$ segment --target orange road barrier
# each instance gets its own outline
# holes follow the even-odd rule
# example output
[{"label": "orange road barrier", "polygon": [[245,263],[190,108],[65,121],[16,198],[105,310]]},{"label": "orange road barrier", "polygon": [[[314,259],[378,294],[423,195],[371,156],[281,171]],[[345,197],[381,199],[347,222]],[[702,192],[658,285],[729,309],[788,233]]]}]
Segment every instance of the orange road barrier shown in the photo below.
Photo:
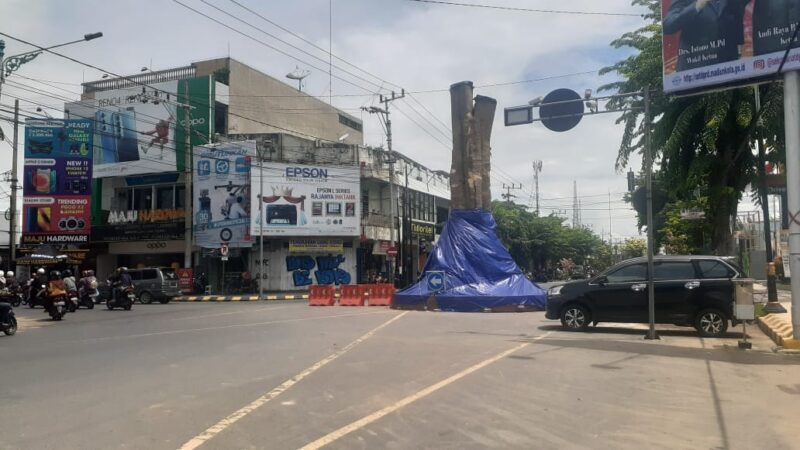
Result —
[{"label": "orange road barrier", "polygon": [[339,306],[364,306],[365,300],[366,286],[362,285],[341,285],[340,291]]},{"label": "orange road barrier", "polygon": [[391,306],[393,296],[395,292],[394,286],[390,284],[377,284],[369,286],[369,298],[368,302],[369,306]]},{"label": "orange road barrier", "polygon": [[331,285],[313,285],[309,287],[309,306],[332,306],[336,303],[335,296],[335,286]]}]

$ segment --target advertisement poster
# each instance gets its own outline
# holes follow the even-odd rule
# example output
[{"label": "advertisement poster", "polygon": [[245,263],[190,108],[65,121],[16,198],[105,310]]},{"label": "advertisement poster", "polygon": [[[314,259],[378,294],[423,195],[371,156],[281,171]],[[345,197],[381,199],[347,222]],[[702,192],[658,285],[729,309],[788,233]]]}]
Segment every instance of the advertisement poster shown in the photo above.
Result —
[{"label": "advertisement poster", "polygon": [[195,165],[193,189],[194,202],[194,233],[195,245],[204,248],[220,248],[224,243],[229,247],[252,247],[249,229],[251,218],[251,161],[256,151],[256,141],[237,142],[195,147]]},{"label": "advertisement poster", "polygon": [[[263,236],[360,236],[360,170],[356,167],[314,166],[274,163],[265,163],[262,173],[253,172],[253,183],[259,183],[259,176],[263,176],[263,198],[256,192],[252,197],[252,209],[254,218],[251,228],[252,234],[257,235],[263,229]],[[260,196],[263,202],[263,217],[258,217]]]},{"label": "advertisement poster", "polygon": [[798,40],[792,41],[795,25],[800,19],[800,2],[793,0],[662,0],[664,81],[664,92],[692,91],[729,84],[742,84],[754,78],[761,78],[776,73],[787,48],[792,48],[783,70],[800,70],[800,44]]},{"label": "advertisement poster", "polygon": [[[183,170],[185,159],[185,146],[186,104],[191,106],[189,115],[192,145],[208,144],[213,133],[213,107],[213,80],[210,76],[185,80],[180,80],[94,92],[94,100],[67,104],[65,108],[71,118],[89,119],[94,123],[95,132],[92,144],[94,148],[94,178],[177,171]],[[184,93],[189,92],[188,99]]]},{"label": "advertisement poster", "polygon": [[86,243],[91,230],[90,223],[92,163],[92,142],[93,130],[91,120],[64,120],[26,120],[23,178],[23,202],[22,243]]}]

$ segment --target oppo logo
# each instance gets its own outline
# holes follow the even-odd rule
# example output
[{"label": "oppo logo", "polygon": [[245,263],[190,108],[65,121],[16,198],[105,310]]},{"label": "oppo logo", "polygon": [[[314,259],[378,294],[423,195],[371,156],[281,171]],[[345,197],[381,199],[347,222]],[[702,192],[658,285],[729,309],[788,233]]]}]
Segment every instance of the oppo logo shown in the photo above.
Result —
[{"label": "oppo logo", "polygon": [[[194,126],[199,125],[204,125],[206,122],[205,118],[194,118],[190,120],[190,125]],[[181,125],[184,126],[186,125],[186,121],[185,118],[182,122],[181,120]]]},{"label": "oppo logo", "polygon": [[157,249],[166,248],[167,244],[166,242],[150,242],[145,245],[149,249]]}]

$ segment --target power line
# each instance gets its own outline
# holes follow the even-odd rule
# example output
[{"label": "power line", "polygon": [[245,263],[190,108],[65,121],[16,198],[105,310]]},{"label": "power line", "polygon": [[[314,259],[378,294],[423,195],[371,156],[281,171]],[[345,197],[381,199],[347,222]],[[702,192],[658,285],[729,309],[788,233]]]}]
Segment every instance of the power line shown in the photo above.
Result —
[{"label": "power line", "polygon": [[496,5],[475,4],[445,1],[431,0],[405,0],[421,3],[438,4],[442,5],[468,7],[523,12],[541,13],[552,14],[585,15],[611,16],[643,17],[643,14],[605,12],[599,11],[580,11],[560,10],[538,9],[502,6]]}]

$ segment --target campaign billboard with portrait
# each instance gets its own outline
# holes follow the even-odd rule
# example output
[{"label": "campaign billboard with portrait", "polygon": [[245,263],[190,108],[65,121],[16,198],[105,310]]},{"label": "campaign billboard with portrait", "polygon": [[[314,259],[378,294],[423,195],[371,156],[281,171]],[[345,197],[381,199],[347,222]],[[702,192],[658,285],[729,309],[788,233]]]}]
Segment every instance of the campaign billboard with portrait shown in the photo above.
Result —
[{"label": "campaign billboard with portrait", "polygon": [[662,0],[663,50],[663,66],[664,90],[668,93],[693,92],[728,85],[737,85],[755,81],[776,74],[787,49],[791,49],[783,70],[800,70],[800,45],[797,39],[792,40],[796,24],[800,19],[800,3],[796,0]]}]

